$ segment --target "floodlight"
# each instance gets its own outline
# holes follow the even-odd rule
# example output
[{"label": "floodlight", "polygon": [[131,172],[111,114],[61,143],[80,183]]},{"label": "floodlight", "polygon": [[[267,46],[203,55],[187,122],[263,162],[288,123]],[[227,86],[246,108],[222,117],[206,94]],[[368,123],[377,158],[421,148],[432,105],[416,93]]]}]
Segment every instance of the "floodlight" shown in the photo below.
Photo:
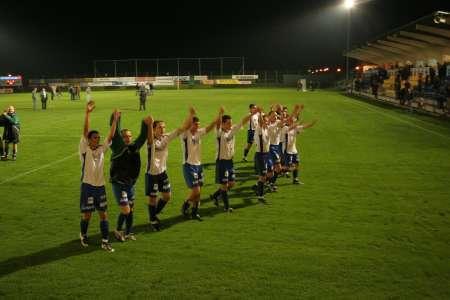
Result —
[{"label": "floodlight", "polygon": [[353,0],[345,0],[344,3],[344,7],[347,9],[352,9],[354,7],[355,3],[355,1]]}]

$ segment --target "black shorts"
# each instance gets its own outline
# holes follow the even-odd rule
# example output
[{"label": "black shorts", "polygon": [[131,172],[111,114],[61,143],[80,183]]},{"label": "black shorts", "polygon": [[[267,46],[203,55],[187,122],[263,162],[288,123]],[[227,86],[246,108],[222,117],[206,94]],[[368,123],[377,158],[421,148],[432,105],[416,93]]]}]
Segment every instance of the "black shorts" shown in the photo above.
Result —
[{"label": "black shorts", "polygon": [[269,166],[268,167],[269,161],[269,153],[265,152],[266,153],[259,152],[255,152],[255,159],[254,157],[255,165],[255,171],[256,175],[260,176],[264,176],[267,174]]},{"label": "black shorts", "polygon": [[253,130],[249,129],[247,132],[247,143],[249,144],[253,144],[254,140],[254,138],[255,130]]},{"label": "black shorts", "polygon": [[235,173],[232,160],[217,160],[216,163],[216,183],[219,184],[226,184],[229,182],[234,182],[235,180]]},{"label": "black shorts", "polygon": [[171,188],[168,176],[165,170],[163,173],[157,175],[153,175],[146,173],[145,178],[145,192],[146,196],[149,196],[156,197],[158,192],[161,192],[166,193],[171,192]]}]

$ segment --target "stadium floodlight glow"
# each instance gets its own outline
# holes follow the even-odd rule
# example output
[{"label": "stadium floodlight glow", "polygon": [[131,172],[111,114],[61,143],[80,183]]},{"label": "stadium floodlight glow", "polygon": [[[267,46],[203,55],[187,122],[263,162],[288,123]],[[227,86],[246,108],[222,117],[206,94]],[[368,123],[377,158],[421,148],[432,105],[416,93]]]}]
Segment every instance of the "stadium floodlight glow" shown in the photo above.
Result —
[{"label": "stadium floodlight glow", "polygon": [[338,67],[337,72],[341,72],[341,68],[339,68]]},{"label": "stadium floodlight glow", "polygon": [[344,3],[344,7],[347,9],[352,9],[354,7],[355,3],[355,1],[353,0],[345,0]]}]

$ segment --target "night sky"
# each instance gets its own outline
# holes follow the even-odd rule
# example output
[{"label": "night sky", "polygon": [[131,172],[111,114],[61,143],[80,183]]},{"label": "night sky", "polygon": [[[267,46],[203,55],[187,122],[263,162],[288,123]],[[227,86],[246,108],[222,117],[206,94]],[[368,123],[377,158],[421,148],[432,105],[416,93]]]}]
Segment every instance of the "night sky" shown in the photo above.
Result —
[{"label": "night sky", "polygon": [[[179,1],[149,1],[139,5],[131,1],[113,5],[107,2],[102,3],[70,1],[74,7],[58,6],[54,2],[42,5],[39,1],[26,5],[19,1],[3,1],[0,5],[0,74],[21,74],[27,77],[52,76],[92,75],[92,60],[97,59],[203,57],[232,56],[246,57],[247,70],[295,70],[311,66],[344,65],[342,53],[346,46],[346,13],[337,1],[318,0],[314,1],[228,1]],[[450,1],[411,1],[373,0],[360,2],[352,12],[352,45],[358,45],[376,36],[437,10],[450,10]]]}]

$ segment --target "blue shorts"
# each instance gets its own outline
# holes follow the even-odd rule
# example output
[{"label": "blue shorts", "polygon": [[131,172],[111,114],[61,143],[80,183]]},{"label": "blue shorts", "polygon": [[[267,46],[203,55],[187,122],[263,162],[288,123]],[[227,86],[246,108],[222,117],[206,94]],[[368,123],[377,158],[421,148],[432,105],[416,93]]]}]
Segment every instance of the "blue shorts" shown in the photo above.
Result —
[{"label": "blue shorts", "polygon": [[160,192],[167,193],[171,192],[171,188],[168,176],[165,170],[163,173],[156,175],[152,175],[148,173],[146,173],[145,178],[145,195],[147,196],[156,197],[159,191]]},{"label": "blue shorts", "polygon": [[279,145],[270,145],[269,151],[270,155],[270,159],[273,165],[274,164],[280,163],[281,155],[280,157],[281,152],[280,147]]},{"label": "blue shorts", "polygon": [[298,154],[287,154],[286,152],[285,157],[285,162],[286,166],[290,166],[297,165],[300,163],[299,156]]},{"label": "blue shorts", "polygon": [[186,184],[189,188],[194,188],[192,187],[200,186],[200,188],[203,184],[203,169],[201,165],[191,165],[187,163],[186,162],[183,166],[183,173]]},{"label": "blue shorts", "polygon": [[247,132],[247,143],[249,144],[253,144],[254,140],[254,137],[255,131],[250,129]]},{"label": "blue shorts", "polygon": [[120,206],[125,206],[130,205],[128,206],[133,207],[135,198],[135,189],[134,185],[130,186],[131,185],[126,185],[114,182],[112,182],[112,190],[117,203]]},{"label": "blue shorts", "polygon": [[265,152],[264,153],[260,152],[256,152],[255,155],[254,159],[255,163],[255,171],[256,175],[263,176],[265,176],[266,175],[268,170],[269,154]]},{"label": "blue shorts", "polygon": [[82,213],[87,212],[91,212],[96,210],[99,211],[103,211],[103,212],[107,210],[107,203],[105,187],[101,186],[97,187],[86,183],[82,183],[81,185],[80,206],[80,210]]},{"label": "blue shorts", "polygon": [[234,182],[235,180],[235,173],[233,164],[233,160],[216,160],[216,183],[219,184],[226,184],[229,182]]}]

